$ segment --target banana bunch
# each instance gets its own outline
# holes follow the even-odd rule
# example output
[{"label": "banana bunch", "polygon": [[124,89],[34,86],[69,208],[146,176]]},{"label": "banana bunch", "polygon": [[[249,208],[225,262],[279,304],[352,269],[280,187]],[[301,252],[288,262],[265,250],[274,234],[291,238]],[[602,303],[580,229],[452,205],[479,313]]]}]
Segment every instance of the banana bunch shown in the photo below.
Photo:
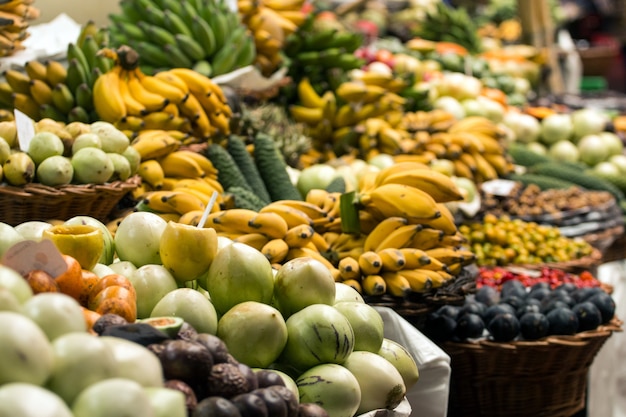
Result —
[{"label": "banana bunch", "polygon": [[20,50],[24,50],[23,41],[29,37],[28,29],[30,21],[38,18],[41,11],[32,5],[35,0],[5,0],[0,3],[0,57],[9,56]]},{"label": "banana bunch", "polygon": [[308,77],[302,78],[297,86],[297,91],[299,104],[293,104],[289,106],[290,114],[295,121],[307,125],[312,138],[318,141],[317,145],[331,145],[336,154],[341,155],[361,147],[359,130],[355,127],[361,123],[365,123],[371,118],[379,118],[383,121],[388,120],[394,123],[398,123],[404,113],[403,106],[406,100],[395,92],[403,88],[404,83],[400,80],[378,74],[363,72],[358,80],[341,82],[335,91],[327,91],[320,95],[315,88]]},{"label": "banana bunch", "polygon": [[281,53],[285,46],[286,38],[297,31],[305,22],[308,15],[302,10],[305,0],[237,0],[238,10],[243,22],[251,31],[254,38],[256,53],[255,63],[262,73],[267,76],[271,75],[284,61]]},{"label": "banana bunch", "polygon": [[115,62],[114,66],[95,80],[93,91],[95,111],[101,119],[114,124],[121,130],[133,132],[144,130],[155,130],[178,131],[191,135],[197,140],[207,140],[220,134],[227,135],[230,131],[230,119],[232,113],[222,89],[209,78],[195,71],[184,68],[174,68],[151,75],[144,74],[137,65],[139,57],[136,51],[129,47],[121,47],[116,50],[105,48],[99,52],[103,55],[111,57]]},{"label": "banana bunch", "polygon": [[181,0],[122,0],[120,3],[121,13],[109,15],[111,38],[113,46],[129,45],[141,54],[141,67],[143,72],[150,74],[173,67],[192,68],[206,76],[220,75],[254,63],[256,54],[255,41],[251,33],[241,21],[238,14],[232,11],[225,0],[205,0],[199,1]]},{"label": "banana bunch", "polygon": [[[215,204],[211,207],[211,212],[219,211],[224,200],[223,195],[224,191],[217,179],[217,170],[208,159],[198,152],[185,149],[178,149],[165,152],[163,146],[161,153],[152,154],[149,159],[142,159],[136,172],[142,178],[142,184],[133,192],[133,196],[138,202],[135,208],[139,211],[148,211],[160,215],[165,219],[188,224],[197,223],[216,192]],[[167,132],[160,131],[142,132],[130,145],[138,149],[138,141],[148,140],[169,140]]]},{"label": "banana bunch", "polygon": [[304,77],[308,77],[319,91],[334,90],[337,84],[344,80],[348,71],[362,67],[366,62],[362,59],[357,57],[354,53],[362,44],[363,40],[359,33],[326,26],[316,23],[316,18],[313,16],[294,33],[290,34],[285,40],[284,53],[289,63],[288,75],[293,79],[296,84]]},{"label": "banana bunch", "polygon": [[94,111],[93,86],[97,78],[112,67],[113,62],[106,57],[98,55],[97,51],[108,43],[106,30],[96,27],[95,22],[91,21],[82,27],[77,43],[69,43],[67,49],[67,64],[53,60],[42,62],[34,60],[25,63],[23,70],[10,69],[4,72],[5,81],[0,84],[0,103],[10,109],[16,108],[35,120],[48,118],[63,122],[77,122],[89,123],[97,121],[98,117]]}]

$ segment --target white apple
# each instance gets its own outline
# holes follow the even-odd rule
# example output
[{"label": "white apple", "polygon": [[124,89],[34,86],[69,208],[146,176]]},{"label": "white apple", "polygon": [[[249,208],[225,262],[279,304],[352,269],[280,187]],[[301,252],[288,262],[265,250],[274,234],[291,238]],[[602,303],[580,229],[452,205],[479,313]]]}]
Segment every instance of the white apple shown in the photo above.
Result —
[{"label": "white apple", "polygon": [[204,332],[212,334],[216,334],[218,321],[216,309],[211,302],[206,297],[196,290],[189,288],[179,288],[166,294],[155,306],[150,317],[171,316],[180,317],[188,323],[199,332]]},{"label": "white apple", "polygon": [[62,293],[38,293],[23,304],[23,313],[34,321],[44,332],[50,341],[51,341],[65,334],[73,332],[86,332],[87,328],[81,306],[74,298]]},{"label": "white apple", "polygon": [[122,378],[111,378],[94,383],[87,387],[78,396],[72,406],[72,411],[75,417],[109,417],[113,416],[136,417],[156,417],[149,398],[141,385],[134,381]]},{"label": "white apple", "polygon": [[181,391],[162,387],[145,387],[144,391],[148,396],[156,417],[187,417],[186,399],[184,394]]},{"label": "white apple", "polygon": [[16,271],[3,265],[0,265],[0,288],[5,288],[11,292],[22,305],[24,303],[33,296],[33,291],[25,279]]},{"label": "white apple", "polygon": [[112,351],[107,344],[98,338],[88,333],[69,333],[55,339],[52,343],[54,355],[54,369],[50,378],[47,383],[47,387],[56,393],[69,404],[73,402],[82,390],[99,381],[116,377],[117,368],[115,358]]},{"label": "white apple", "polygon": [[22,382],[41,385],[49,378],[54,366],[54,356],[52,347],[45,334],[36,323],[27,317],[18,313],[3,310],[0,314],[0,358],[0,385],[13,382]]},{"label": "white apple", "polygon": [[39,417],[73,417],[71,411],[61,398],[52,392],[46,389],[36,385],[24,383],[11,383],[0,386],[0,416]]},{"label": "white apple", "polygon": [[134,381],[145,387],[161,387],[163,384],[163,372],[160,360],[154,353],[145,347],[137,343],[120,338],[111,336],[101,336],[100,338],[109,348],[113,354],[117,368],[117,375],[122,378],[126,378]]},{"label": "white apple", "polygon": [[92,273],[93,271],[97,276],[101,278],[107,275],[114,274],[115,272],[114,270],[107,265],[101,263],[97,263],[92,269]]},{"label": "white apple", "polygon": [[124,276],[128,278],[138,269],[132,262],[128,261],[121,261],[117,261],[112,263],[107,266],[116,273]]},{"label": "white apple", "polygon": [[40,241],[42,238],[43,231],[52,227],[51,223],[40,221],[26,221],[15,226],[15,230],[22,235],[23,238],[27,240]]},{"label": "white apple", "polygon": [[137,295],[137,317],[141,319],[149,317],[156,304],[168,293],[178,288],[176,281],[169,271],[161,265],[148,264],[137,269],[127,277],[132,283]]},{"label": "white apple", "polygon": [[133,212],[123,218],[118,227],[114,238],[117,254],[120,260],[125,261],[129,261],[138,267],[149,264],[162,264],[159,251],[160,244],[160,240],[167,223],[164,219],[154,213],[146,212]]},{"label": "white apple", "polygon": [[7,250],[15,244],[26,239],[14,228],[14,227],[6,223],[0,222],[0,259]]}]

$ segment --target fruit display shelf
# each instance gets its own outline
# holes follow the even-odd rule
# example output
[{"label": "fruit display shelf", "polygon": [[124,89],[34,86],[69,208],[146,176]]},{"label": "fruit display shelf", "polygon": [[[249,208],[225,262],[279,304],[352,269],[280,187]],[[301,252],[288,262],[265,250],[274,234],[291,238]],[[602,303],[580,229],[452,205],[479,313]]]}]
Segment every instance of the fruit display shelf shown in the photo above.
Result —
[{"label": "fruit display shelf", "polygon": [[26,221],[56,219],[65,220],[77,215],[88,215],[102,221],[106,220],[124,196],[133,191],[142,182],[138,175],[123,181],[115,181],[104,184],[72,184],[54,187],[36,183],[30,183],[20,187],[5,185],[0,186],[0,217],[2,221],[13,226]]}]

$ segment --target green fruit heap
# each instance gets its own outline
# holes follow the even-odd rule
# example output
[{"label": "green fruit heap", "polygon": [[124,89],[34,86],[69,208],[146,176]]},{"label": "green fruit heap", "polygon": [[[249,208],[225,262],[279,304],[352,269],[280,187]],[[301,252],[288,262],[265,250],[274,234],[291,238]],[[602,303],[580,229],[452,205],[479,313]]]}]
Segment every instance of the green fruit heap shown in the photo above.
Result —
[{"label": "green fruit heap", "polygon": [[477,27],[465,9],[454,9],[443,2],[436,2],[436,10],[430,10],[426,13],[425,18],[419,25],[416,32],[419,37],[430,40],[455,43],[463,46],[471,53],[478,53],[481,49],[480,39],[477,34]]},{"label": "green fruit heap", "polygon": [[361,34],[349,32],[333,24],[324,24],[322,20],[312,17],[295,32],[287,37],[284,52],[288,60],[289,71],[288,75],[297,83],[304,77],[308,77],[320,92],[332,89],[343,79],[346,72],[353,69],[360,68],[365,62],[353,54],[362,44]]},{"label": "green fruit heap", "polygon": [[23,71],[11,69],[4,73],[6,81],[0,84],[0,105],[9,109],[16,108],[35,120],[47,118],[62,122],[71,122],[76,121],[87,123],[99,120],[94,111],[92,88],[98,76],[112,67],[112,61],[96,52],[108,43],[106,31],[97,27],[91,20],[82,29],[76,43],[69,43],[67,50],[67,65],[55,60],[50,60],[44,63],[34,60],[26,63]]},{"label": "green fruit heap", "polygon": [[5,0],[0,5],[0,57],[9,56],[20,50],[24,50],[23,42],[29,35],[27,30],[29,27],[29,22],[39,17],[40,11],[32,5],[34,0]]},{"label": "green fruit heap", "polygon": [[142,71],[149,73],[174,67],[192,68],[207,76],[224,74],[253,63],[256,55],[254,38],[235,12],[230,9],[227,2],[219,0],[190,1],[166,0],[121,0],[121,13],[108,15],[112,23],[110,29],[113,46],[129,45],[137,50],[142,57]]}]

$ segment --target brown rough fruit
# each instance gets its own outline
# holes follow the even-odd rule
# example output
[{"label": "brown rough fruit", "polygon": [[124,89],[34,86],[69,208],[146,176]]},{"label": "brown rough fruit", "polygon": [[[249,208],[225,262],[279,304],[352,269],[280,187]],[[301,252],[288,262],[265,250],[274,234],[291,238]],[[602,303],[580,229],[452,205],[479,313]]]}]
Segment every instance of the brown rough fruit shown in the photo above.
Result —
[{"label": "brown rough fruit", "polygon": [[249,392],[248,380],[238,365],[227,363],[218,363],[213,366],[209,375],[208,375],[206,387],[207,387],[208,396],[221,396],[227,398],[231,398],[237,395]]},{"label": "brown rough fruit", "polygon": [[188,384],[183,381],[174,379],[164,381],[164,387],[182,392],[185,396],[186,405],[187,411],[188,416],[192,415],[198,403],[197,398],[192,388]]}]

